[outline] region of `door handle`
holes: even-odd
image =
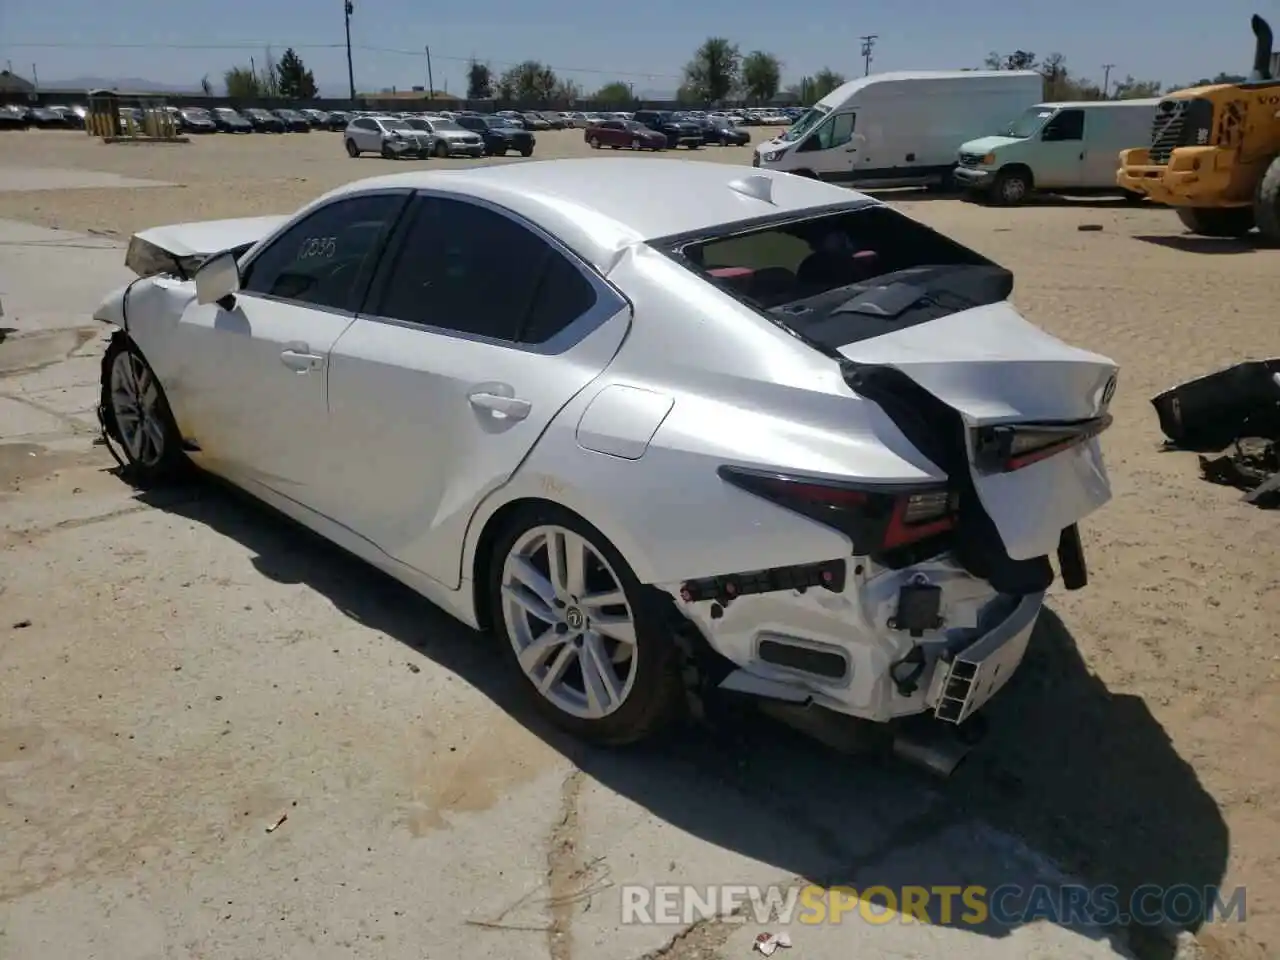
[[[531,411],[531,405],[528,401],[514,397],[502,396],[488,392],[479,391],[468,394],[468,399],[474,407],[486,410],[505,418],[513,420],[522,420],[528,416]]]
[[[304,345],[291,345],[280,353],[281,360],[284,365],[298,373],[306,373],[323,366],[325,357],[308,352],[309,348]]]

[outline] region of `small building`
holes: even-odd
[[[0,70],[0,96],[33,96],[36,91],[35,84],[7,70]]]

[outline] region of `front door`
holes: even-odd
[[[1085,155],[1084,141],[1085,127],[1085,112],[1080,109],[1063,109],[1051,118],[1041,131],[1039,148],[1036,152],[1033,173],[1036,187],[1051,189],[1080,187],[1083,175]]]
[[[407,199],[407,193],[398,190],[339,200],[322,207],[272,240],[242,266],[242,287],[229,310],[216,304],[200,305],[193,300],[179,321],[180,368],[175,377],[185,431],[199,449],[195,456],[214,471],[263,486],[307,505],[315,497],[329,457],[327,370],[331,348],[351,322],[384,238]]]
[[[331,429],[344,454],[331,475],[333,501],[325,512],[373,542],[389,555],[452,588],[461,582],[460,558],[467,528],[479,502],[513,475],[555,415],[606,367],[620,346],[630,323],[630,306],[582,262],[522,220],[493,206],[425,194],[410,207],[408,227],[375,277],[368,307],[334,346],[330,372]]]
[[[836,182],[846,182],[855,180],[857,168],[861,165],[859,155],[862,146],[855,137],[856,113],[843,113],[826,118],[798,148],[798,153],[804,154],[803,165],[814,171],[820,179]]]

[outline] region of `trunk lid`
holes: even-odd
[[[1011,560],[1023,560],[1053,554],[1063,531],[1109,501],[1111,494],[1097,435],[1109,422],[1108,409],[1115,390],[1117,366],[1108,358],[1064,344],[1026,321],[1006,301],[966,310],[837,348],[849,364],[851,387],[878,402],[877,390],[859,380],[861,371],[890,367],[956,413],[963,425],[965,465],[977,496],[994,525]],[[953,474],[957,463],[937,464]],[[936,451],[922,450],[927,456],[942,458]],[[1006,444],[993,455],[992,445]]]

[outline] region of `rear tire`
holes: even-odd
[[[442,140],[438,140],[435,145],[434,152],[436,157],[442,159],[447,159],[449,156],[449,146]]]
[[[588,141],[591,148],[597,150],[601,149],[601,143],[599,139],[593,136]]]
[[[646,592],[622,556],[599,531],[578,516],[552,503],[533,505],[517,514],[496,541],[489,572],[490,623],[503,641],[504,654],[519,673],[536,709],[561,729],[595,744],[621,746],[645,739],[677,719],[685,702],[679,650]],[[573,585],[567,565],[562,576],[551,575],[547,545],[551,540],[582,557],[583,582]],[[586,597],[615,593],[621,601],[593,607]],[[592,691],[610,690],[615,696],[591,698]],[[545,599],[534,594],[529,581],[537,581]],[[611,621],[609,633],[590,627]],[[556,673],[561,678],[548,683],[546,678]],[[607,709],[599,708],[602,699],[610,701]]]
[[[525,147],[521,148],[519,152],[521,156],[527,158],[533,155],[534,151],[532,147]],[[505,156],[505,150],[504,153]]]
[[[358,158],[361,152],[352,139],[347,139],[345,142],[345,149],[350,158]]]
[[[1280,245],[1280,157],[1273,159],[1259,183],[1255,194],[1254,213],[1257,227],[1264,241],[1269,245]]]
[[[1133,191],[1124,190],[1122,193],[1122,198],[1127,204],[1138,205],[1143,203],[1147,200],[1146,195]]]
[[[1202,236],[1218,238],[1242,238],[1248,235],[1255,225],[1255,215],[1253,209],[1246,207],[1222,208],[1199,208],[1179,207],[1174,209],[1182,224],[1191,232]]]
[[[177,479],[189,465],[183,449],[183,443],[162,386],[143,355],[126,333],[119,331],[113,335],[102,360],[101,391],[102,419],[108,435],[121,446],[127,466],[127,479],[137,487],[147,488]]]
[[[639,138],[634,138],[631,143],[631,150],[639,152],[642,148],[642,144]]]

